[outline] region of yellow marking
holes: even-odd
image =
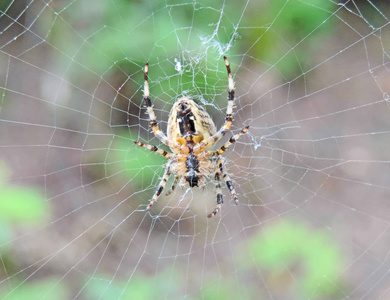
[[[197,135],[194,135],[193,138],[194,143],[199,143],[204,140],[204,136],[201,134]]]
[[[183,137],[179,137],[181,138],[177,138],[177,140],[176,140],[179,144],[183,145],[186,144],[186,139]]]

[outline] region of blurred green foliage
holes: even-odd
[[[279,292],[283,291],[289,294],[294,291],[299,295],[297,298],[321,299],[322,297],[331,295],[337,292],[341,282],[336,281],[342,271],[341,256],[341,251],[328,234],[322,231],[312,230],[297,222],[285,221],[268,228],[259,236],[254,237],[249,243],[250,262],[253,263],[263,270],[268,270],[267,277],[282,282],[287,279],[281,280],[282,274],[289,273],[285,276],[291,277],[291,286],[282,284],[274,283],[278,288]],[[294,268],[300,270],[301,268],[303,272],[297,272],[294,276],[294,271],[290,270]],[[273,285],[270,281],[269,286]]]
[[[55,279],[42,279],[32,283],[24,283],[8,293],[7,292],[0,294],[0,298],[3,300],[50,300],[54,299],[59,300],[63,300],[70,299],[67,291],[64,284],[60,283]],[[17,282],[15,285],[17,286]]]
[[[26,226],[37,225],[48,217],[49,210],[43,196],[38,190],[21,186],[11,185],[7,184],[8,178],[8,172],[5,164],[0,164],[0,246],[0,259],[2,263],[2,267],[5,274],[10,275],[14,269],[14,266],[18,264],[14,259],[12,252],[12,243],[9,242],[13,240],[13,226]],[[23,282],[24,278],[13,277],[8,286],[10,290],[0,290],[0,298],[6,300],[22,300],[27,299],[31,300],[52,299],[67,299],[65,286],[54,279],[47,279],[39,280],[34,283],[29,283]]]
[[[47,208],[45,203],[43,200],[41,193],[36,190],[28,188],[20,187],[8,187],[0,185],[1,190],[0,195],[0,219],[1,219],[7,222],[22,222],[29,223],[37,221],[41,221],[47,214]]]
[[[252,237],[248,243],[248,247],[239,259],[237,272],[241,272],[241,277],[249,279],[250,285],[243,282],[237,282],[235,276],[228,273],[221,273],[221,276],[208,281],[198,293],[185,299],[204,299],[214,300],[253,299],[260,298],[262,292],[277,295],[289,295],[296,299],[324,299],[324,297],[338,297],[344,284],[339,277],[343,270],[341,250],[335,244],[327,233],[309,228],[300,223],[291,221],[280,223],[268,228],[259,235]],[[160,298],[183,299],[175,295],[185,286],[185,279],[181,275],[179,268],[169,268],[153,276],[135,276],[129,281],[111,280],[105,279],[104,275],[95,276],[86,283],[85,293],[88,299],[95,299],[99,297],[104,300],[121,299],[155,299]],[[267,292],[257,289],[253,279],[253,272],[261,272],[261,277],[267,285]]]
[[[9,8],[13,1],[11,0],[3,0],[1,1],[0,2],[0,17],[2,16],[4,12],[8,11]]]
[[[95,275],[95,277],[86,283],[85,296],[86,294],[87,299],[99,299],[103,300],[124,299],[122,300],[131,299],[137,299],[141,300],[146,299],[152,299],[153,290],[152,289],[154,280],[152,279],[154,278],[140,277],[133,279],[129,287],[125,281],[113,281],[109,280],[99,279]]]
[[[246,285],[245,283],[234,281],[234,279],[229,279],[224,276],[208,284],[203,288],[198,297],[194,297],[194,299],[215,300],[226,300],[249,299],[261,299],[259,291],[254,289],[253,285]]]
[[[8,171],[5,164],[0,163],[0,223],[2,224],[0,236],[0,244],[6,244],[11,238],[12,234],[11,225],[15,224],[22,225],[33,224],[41,221],[48,215],[48,208],[41,193],[35,189],[20,186],[8,185]]]
[[[255,27],[250,30],[246,30],[242,32],[242,40],[245,45],[244,48],[250,49],[248,54],[277,69],[277,70],[284,80],[291,80],[300,75],[312,66],[310,65],[311,61],[322,47],[328,33],[332,32],[333,22],[332,14],[337,6],[330,1],[316,0],[268,0],[259,5],[259,9],[255,11],[250,12],[251,16],[250,20],[246,20],[248,26],[255,24],[263,27]]]
[[[171,98],[187,90],[201,94],[207,93],[206,86],[213,86],[221,79],[214,74],[219,64],[219,70],[224,71],[224,65],[221,56],[221,49],[231,38],[231,32],[234,26],[228,18],[220,18],[221,1],[206,1],[194,11],[194,5],[180,1],[171,1],[169,9],[164,1],[151,1],[145,2],[124,0],[102,3],[91,0],[73,2],[63,14],[66,20],[70,20],[72,27],[61,18],[57,19],[48,37],[49,42],[66,54],[70,59],[55,60],[59,64],[72,66],[70,79],[78,84],[89,79],[84,75],[92,71],[97,74],[112,75],[116,72],[124,73],[129,76],[142,71],[146,60],[150,63],[150,77],[151,83],[159,77],[159,84],[155,86],[152,93],[158,95],[169,92]],[[220,26],[230,29],[219,32],[216,37],[212,38],[215,28],[209,24],[210,20],[220,21]],[[178,72],[175,68],[174,57],[182,63],[182,71]],[[41,26],[48,26],[44,21]]]
[[[186,297],[179,296],[185,284],[185,278],[175,269],[169,268],[154,276],[136,276],[127,281],[105,279],[104,275],[100,276],[96,276],[88,281],[85,286],[85,294],[88,299],[115,300],[113,299],[132,300],[169,299],[176,300],[183,299],[194,300],[198,299],[211,300],[256,299],[256,294],[254,290],[247,286],[242,286],[238,288],[237,282],[228,279],[222,278],[215,280],[208,284],[200,291],[196,294],[192,296],[187,295]]]
[[[75,68],[72,77],[76,81],[83,76],[79,71],[79,62],[86,70],[92,70],[98,74],[114,72],[118,69],[130,75],[142,68],[145,61],[150,60],[151,65],[158,63],[159,68],[154,68],[154,78],[168,78],[179,73],[174,69],[174,58],[179,59],[184,67],[180,78],[182,90],[198,88],[202,94],[206,92],[206,85],[213,86],[220,80],[215,75],[207,74],[208,70],[216,70],[216,63],[223,54],[233,57],[240,53],[240,49],[249,49],[247,54],[276,67],[282,75],[288,78],[302,73],[302,67],[308,59],[315,55],[324,37],[324,33],[330,32],[332,25],[331,15],[336,6],[331,1],[315,0],[269,0],[251,3],[245,18],[241,19],[243,5],[239,2],[230,2],[228,6],[224,1],[207,0],[200,3],[189,3],[182,1],[170,1],[168,9],[163,1],[148,1],[148,5],[141,1],[122,0],[111,3],[100,3],[90,0],[76,2],[68,7],[66,19],[72,20],[73,28],[58,19],[49,38],[50,42],[62,49],[71,57]],[[154,91],[159,94],[172,87],[170,80],[160,80],[162,91]],[[304,40],[309,40],[310,47],[296,47]],[[223,62],[219,70],[223,72]],[[240,22],[241,29],[235,25]],[[194,71],[195,68],[203,71]],[[78,34],[73,33],[74,28]]]
[[[115,281],[105,278],[103,274],[101,277],[94,275],[96,276],[85,283],[85,294],[87,298],[92,300],[94,299],[109,300],[119,299],[127,300],[134,299],[140,300],[159,299],[177,299],[175,296],[178,290],[184,285],[183,278],[179,276],[179,274],[172,269],[169,268],[155,276],[134,276],[129,281],[125,280],[117,280]],[[175,281],[175,285],[171,284]]]

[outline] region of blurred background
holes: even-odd
[[[165,0],[133,1],[127,0],[105,1],[79,0],[67,1],[3,0],[0,6],[0,299],[382,299],[390,299],[390,199],[390,147],[389,94],[390,6],[384,1],[362,0],[358,1],[302,0],[193,1]],[[237,191],[240,203],[236,207],[223,186],[224,200],[221,213],[210,219],[208,215],[217,205],[213,180],[204,189],[177,188],[170,196],[162,195],[148,213],[145,209],[163,175],[166,159],[133,144],[137,140],[169,150],[152,134],[143,100],[143,67],[149,61],[150,92],[160,127],[165,131],[170,108],[178,97],[191,96],[204,106],[219,129],[224,121],[228,86],[224,55],[228,57],[236,87],[235,114],[231,132],[216,145],[216,149],[246,125],[250,126],[248,133],[224,153],[224,162]]]

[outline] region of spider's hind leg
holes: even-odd
[[[208,215],[208,218],[210,218],[217,214],[221,209],[222,208],[223,198],[221,184],[222,159],[220,157],[218,160],[218,168],[215,174],[215,180],[217,181],[216,186],[217,201],[217,205],[213,212]]]
[[[232,197],[236,205],[238,205],[238,200],[235,189],[231,180],[228,174],[224,171],[223,172],[223,180],[225,181],[226,185],[229,190]]]
[[[170,170],[170,162],[168,162],[165,168],[165,171],[163,176],[161,180],[159,185],[156,190],[155,193],[150,201],[148,206],[147,206],[146,210],[149,211],[152,205],[155,203],[165,187],[171,173]]]
[[[223,201],[222,192],[221,186],[220,183],[218,183],[216,184],[217,196],[217,205],[213,212],[208,215],[208,218],[210,218],[214,216],[221,210]]]

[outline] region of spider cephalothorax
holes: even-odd
[[[217,205],[213,212],[207,216],[212,217],[220,211],[223,201],[221,185],[221,179],[225,182],[236,204],[238,201],[235,190],[229,176],[225,171],[221,154],[243,134],[248,130],[249,126],[245,127],[242,131],[232,137],[218,151],[210,151],[213,145],[230,130],[232,119],[232,113],[235,88],[231,73],[229,64],[225,56],[224,58],[228,74],[228,102],[225,123],[218,132],[209,114],[193,99],[189,97],[182,97],[176,100],[170,112],[168,122],[167,136],[159,129],[149,95],[148,72],[148,63],[145,68],[144,98],[150,119],[150,124],[156,137],[171,149],[173,153],[169,153],[154,146],[144,144],[140,142],[134,142],[138,145],[160,154],[167,158],[168,162],[165,167],[165,172],[161,181],[147,208],[148,211],[153,204],[161,194],[171,173],[175,175],[174,181],[167,195],[171,193],[180,179],[181,187],[187,184],[191,187],[205,187],[207,178],[216,181]]]

